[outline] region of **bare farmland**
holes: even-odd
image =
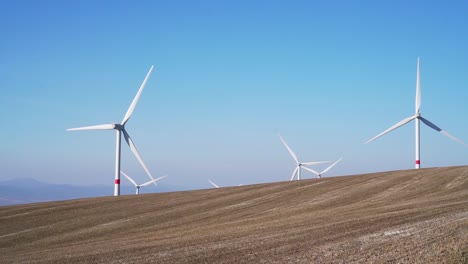
[[[86,199],[12,206],[0,207],[0,263],[245,263],[468,263],[468,167],[450,167],[378,173],[372,174],[307,180],[194,191]]]

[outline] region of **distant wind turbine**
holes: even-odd
[[[284,145],[287,149],[290,154],[293,158],[296,163],[296,168],[295,168],[291,177],[290,181],[292,181],[297,174],[297,180],[301,180],[301,168],[308,169],[306,166],[307,165],[312,165],[325,163],[329,163],[330,161],[309,162],[303,162],[305,163],[299,162],[299,161],[296,155],[292,150],[281,136],[282,135],[279,136]]]
[[[373,138],[367,141],[366,144],[404,125],[413,120],[415,120],[415,147],[416,152],[415,163],[415,168],[419,169],[421,164],[420,157],[420,120],[425,124],[431,128],[457,142],[465,145],[465,143],[440,128],[428,120],[421,116],[420,109],[421,103],[420,80],[420,60],[418,56],[417,67],[416,94],[415,107],[415,113],[414,115],[404,119],[399,122]]]
[[[220,188],[220,186],[219,186],[210,180],[208,180],[210,183],[212,185],[216,188]],[[244,184],[238,184],[240,185],[236,185],[238,186],[242,186]]]
[[[117,124],[106,124],[91,126],[75,128],[67,129],[67,131],[90,130],[116,130],[116,150],[115,167],[114,196],[120,195],[120,171],[121,149],[121,134],[123,133],[125,140],[133,153],[145,171],[153,181],[154,179],[143,161],[133,141],[127,132],[125,128],[126,124],[130,118],[134,110],[142,92],[153,69],[152,65],[146,76],[137,93],[125,115],[121,123]],[[157,184],[154,182],[155,186]]]
[[[122,171],[121,172],[124,176],[125,177],[136,187],[136,194],[140,194],[139,193],[140,188],[148,185],[152,183],[155,183],[155,185],[157,181],[166,177],[168,176],[163,176],[153,180],[151,180],[147,182],[142,184],[138,184],[129,176]]]
[[[339,162],[344,158],[341,158],[339,159],[332,164],[321,172],[319,173],[312,169],[305,167],[303,168],[315,174],[320,178],[322,178],[322,175],[326,173],[332,168]]]

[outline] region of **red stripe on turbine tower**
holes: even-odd
[[[115,179],[115,184],[120,184],[120,179]]]
[[[420,165],[420,160],[416,160],[415,164],[416,163],[418,165]]]

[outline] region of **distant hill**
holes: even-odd
[[[361,175],[242,186],[192,191],[95,198],[0,207],[0,262],[5,263],[468,263],[468,167],[449,167],[389,172]]]
[[[20,204],[40,202],[55,201],[83,198],[109,196],[113,196],[113,185],[94,185],[86,186],[62,184],[52,184],[38,181],[31,178],[18,178],[0,182],[0,206]],[[121,185],[121,194],[134,194],[135,190],[133,187],[125,185]],[[157,192],[171,191],[170,189],[158,186]],[[144,193],[146,190],[142,190]]]
[[[91,186],[79,186],[60,184],[52,184],[41,182],[31,178],[19,178],[1,182],[0,183],[0,206],[5,205],[19,204],[52,201],[63,200],[110,195],[109,187],[101,185]]]

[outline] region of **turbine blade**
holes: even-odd
[[[207,180],[216,188],[221,188],[219,186],[214,183],[210,180]]]
[[[132,184],[134,184],[135,187],[139,186],[138,185],[133,179],[122,171],[120,171],[122,175],[128,179]]]
[[[297,172],[299,168],[299,166],[297,166],[293,172],[292,176],[291,177],[290,181],[292,181],[296,175]]]
[[[310,172],[314,173],[315,175],[319,176],[319,173],[314,170],[304,166],[301,167],[304,168],[304,169],[309,171]]]
[[[299,162],[296,155],[292,150],[281,136],[281,135],[279,136],[284,145],[287,149],[290,154],[296,162],[296,163],[300,163]]]
[[[455,141],[461,144],[466,145],[464,142],[457,138],[453,136],[447,132],[443,130],[428,120],[421,116],[419,117],[422,122],[431,128],[437,131]]]
[[[386,134],[395,129],[404,125],[414,119],[418,117],[416,116],[411,116],[401,121],[389,128],[383,132],[374,137],[366,142],[366,144]]]
[[[158,178],[155,179],[155,181],[158,181],[162,179],[167,177],[167,175],[163,175],[165,176],[162,176]]]
[[[342,157],[336,161],[320,173],[321,174],[323,174],[327,172],[332,168],[339,162],[343,159]]]
[[[417,67],[417,73],[416,88],[416,92],[415,109],[415,113],[417,116],[420,112],[421,99],[420,82],[420,59],[418,56]]]
[[[151,180],[147,182],[140,185],[140,187],[143,187],[148,185],[152,183],[156,183],[156,178],[155,180]]]
[[[133,153],[143,168],[147,174],[151,179],[151,180],[155,180],[154,179],[142,159],[133,141],[125,129],[122,129],[122,131],[124,135],[125,140]],[[155,184],[154,182],[155,186],[157,186],[156,182]]]
[[[152,65],[145,78],[138,91],[129,108],[121,124],[124,126],[131,116],[134,110],[142,92],[153,69],[153,65]]]
[[[115,124],[101,124],[103,125],[98,125],[82,127],[74,128],[67,129],[67,131],[71,131],[88,130],[111,130],[115,128]]]
[[[153,180],[151,180],[145,183],[140,185],[140,187],[146,186],[154,182],[155,183],[159,180],[164,178],[168,176],[165,176],[167,175],[160,177]]]
[[[327,163],[331,162],[329,161],[319,161],[317,162],[308,162],[302,163],[300,164],[307,165],[313,165]]]

